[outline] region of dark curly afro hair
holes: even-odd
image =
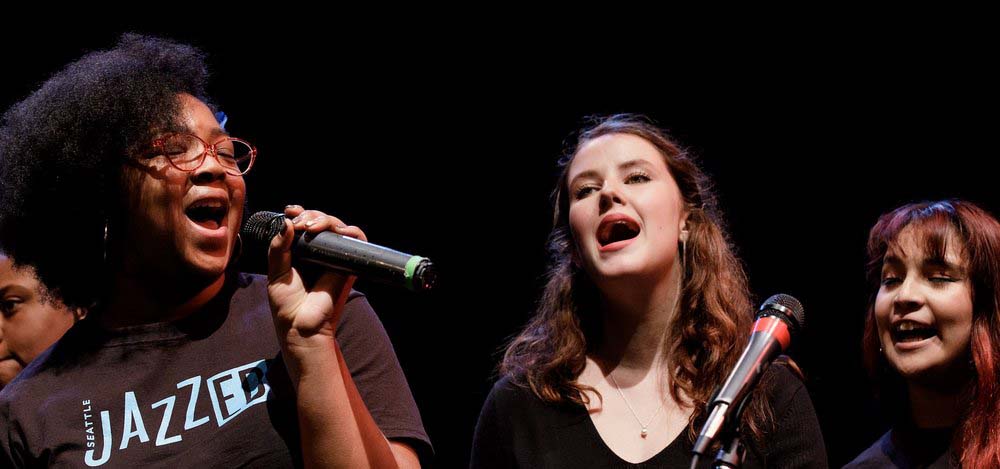
[[[180,106],[178,93],[188,93],[208,103],[204,93],[208,75],[203,53],[193,47],[154,37],[126,33],[112,50],[91,52],[54,75],[26,99],[12,106],[0,120],[0,245],[19,264],[33,264],[39,277],[57,297],[71,307],[89,307],[100,301],[106,285],[106,241],[122,225],[125,189],[121,168],[127,159],[139,153],[157,132],[176,129]]]

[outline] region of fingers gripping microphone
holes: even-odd
[[[422,291],[432,289],[436,281],[436,275],[430,260],[327,231],[312,235],[296,230],[292,250],[292,265],[309,264],[332,270],[358,275],[362,278],[391,285],[402,286],[413,291]],[[244,258],[248,258],[251,265],[259,259],[266,259],[266,254],[272,238],[285,230],[285,216],[279,213],[262,211],[250,216],[242,228],[241,235],[244,245]],[[262,271],[259,265],[250,270]]]
[[[773,360],[787,349],[791,342],[791,336],[804,326],[804,311],[801,303],[792,296],[781,294],[770,296],[762,305],[758,311],[750,339],[743,353],[725,382],[708,405],[709,415],[695,443],[693,451],[696,455],[704,455],[723,427],[738,418],[744,402],[766,368]]]

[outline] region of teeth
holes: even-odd
[[[934,327],[927,325],[915,322],[909,321],[904,321],[894,326],[894,330],[897,332],[934,331]]]
[[[223,208],[224,204],[220,201],[214,200],[206,200],[202,201],[197,201],[188,208],[200,208],[204,207],[213,208]]]

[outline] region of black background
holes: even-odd
[[[543,279],[556,161],[567,138],[586,115],[628,111],[649,114],[698,156],[715,182],[724,214],[758,300],[782,291],[804,302],[809,328],[791,353],[803,368],[823,428],[832,465],[840,467],[885,430],[859,362],[861,325],[867,301],[863,252],[867,231],[880,213],[912,200],[964,197],[997,211],[993,180],[998,79],[993,38],[969,23],[976,15],[908,21],[894,15],[820,25],[808,14],[793,26],[747,22],[678,31],[677,22],[664,16],[636,26],[615,17],[537,19],[524,25],[502,16],[498,27],[485,25],[486,17],[473,14],[463,22],[383,21],[376,16],[317,17],[307,10],[291,18],[260,10],[254,19],[233,21],[189,11],[182,27],[64,25],[0,31],[6,54],[0,103],[5,108],[34,90],[47,76],[87,51],[111,47],[122,31],[148,32],[196,44],[208,53],[214,78],[209,91],[230,117],[228,131],[259,146],[258,164],[247,177],[251,210],[278,210],[289,202],[323,210],[362,227],[371,241],[432,258],[441,271],[441,289],[424,296],[359,282],[387,327],[436,449],[436,467],[466,466],[477,414],[491,385],[502,344],[527,321]]]

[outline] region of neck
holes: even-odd
[[[221,275],[207,283],[188,287],[177,287],[183,283],[160,279],[155,281],[130,275],[122,274],[116,277],[108,305],[101,315],[100,320],[105,327],[122,327],[160,322],[169,322],[182,319],[199,310],[220,292],[225,282],[226,274]]]
[[[601,342],[595,351],[596,358],[614,367],[637,371],[646,371],[654,367],[661,368],[665,357],[665,338],[679,299],[681,281],[679,264],[675,264],[668,274],[651,285],[629,279],[602,289],[603,315],[602,319],[603,333]]]
[[[952,387],[945,389],[924,386],[917,383],[908,383],[908,390],[911,422],[918,428],[937,428],[954,427],[959,421],[968,405],[968,400],[963,391],[963,387]]]

